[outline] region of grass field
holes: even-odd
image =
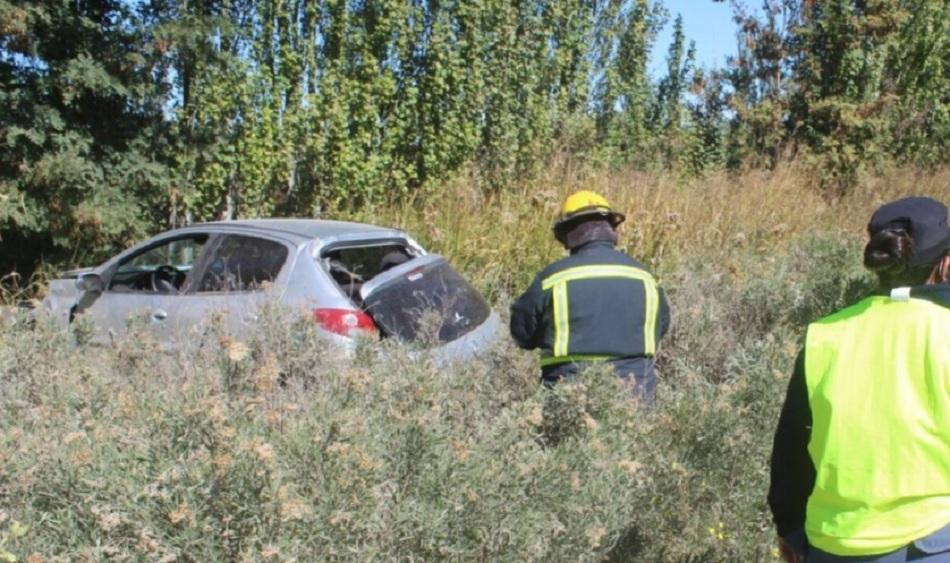
[[[446,255],[489,295],[500,312],[541,266],[560,254],[548,231],[562,196],[579,186],[601,190],[628,215],[620,243],[653,266],[670,296],[675,325],[662,346],[657,408],[640,410],[608,374],[591,370],[580,383],[543,391],[537,384],[536,358],[505,342],[474,362],[447,368],[384,342],[385,355],[367,345],[353,359],[341,359],[316,341],[312,324],[276,310],[263,314],[258,335],[226,334],[211,325],[197,337],[198,351],[166,354],[138,327],[109,347],[88,347],[82,322],[69,334],[20,318],[0,335],[0,561],[154,560],[167,561],[774,561],[778,558],[765,499],[771,436],[805,323],[868,292],[873,282],[859,267],[864,224],[875,206],[901,194],[924,194],[950,202],[950,172],[893,170],[868,179],[837,202],[823,199],[809,181],[809,171],[790,169],[689,182],[628,172],[591,174],[560,164],[547,177],[496,196],[479,191],[477,177],[459,179],[438,197],[341,215],[404,227],[432,250]]]

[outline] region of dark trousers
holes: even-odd
[[[632,395],[647,405],[652,406],[655,402],[655,396],[656,380],[654,359],[646,357],[614,359],[606,362],[612,367],[617,376],[630,386]],[[547,366],[542,369],[542,383],[546,385],[552,385],[563,379],[573,379],[596,362],[577,362]]]

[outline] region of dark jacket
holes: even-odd
[[[807,449],[811,435],[812,417],[805,375],[805,351],[803,347],[796,360],[773,441],[770,482],[768,501],[778,534],[787,538],[800,535],[805,523],[807,502],[815,485],[816,471]],[[913,287],[911,297],[929,300],[950,308],[950,284]]]
[[[660,340],[670,325],[670,310],[664,294],[642,264],[614,248],[609,241],[592,241],[573,249],[571,255],[553,263],[536,276],[530,287],[512,304],[510,327],[512,337],[520,347],[527,349],[542,349],[542,368],[591,359],[615,360],[625,358],[652,357]]]

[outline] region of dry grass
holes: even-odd
[[[621,246],[663,273],[685,257],[693,258],[709,250],[751,248],[764,253],[782,247],[788,240],[805,233],[822,232],[860,239],[872,210],[886,201],[906,195],[928,195],[942,201],[950,201],[950,167],[930,172],[895,168],[873,177],[868,176],[845,197],[832,202],[823,198],[810,172],[791,165],[773,172],[753,171],[737,176],[724,173],[686,182],[671,176],[635,172],[587,173],[574,167],[552,166],[547,176],[505,192],[491,194],[480,189],[477,176],[463,177],[423,202],[415,201],[345,213],[343,217],[398,226],[419,237],[428,248],[445,255],[477,279],[481,287],[495,297],[508,295],[526,286],[534,272],[563,252],[551,236],[550,227],[565,196],[573,190],[584,188],[602,192],[614,206],[628,215],[621,233]]]

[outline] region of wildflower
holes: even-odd
[[[369,456],[363,448],[357,446],[352,449],[352,455],[356,460],[361,470],[365,471],[374,470],[380,467],[382,463]]]
[[[234,362],[239,362],[245,359],[250,354],[250,350],[247,345],[242,342],[234,340],[236,341],[226,341],[227,357]]]
[[[574,491],[581,489],[581,481],[579,473],[575,471],[571,473],[570,478],[571,486]]]
[[[582,417],[583,424],[587,429],[592,431],[598,429],[599,423],[595,419],[585,412]]]
[[[282,522],[286,522],[294,520],[301,520],[312,513],[312,508],[300,499],[296,498],[290,498],[281,502],[279,509],[280,517]]]
[[[83,431],[78,431],[76,432],[71,432],[65,435],[62,440],[64,444],[68,445],[78,440],[82,439],[86,437],[86,433]]]
[[[330,525],[337,526],[343,524],[349,524],[352,520],[352,515],[349,513],[341,510],[337,510],[330,518]]]
[[[632,476],[637,475],[642,468],[642,464],[636,461],[632,460],[621,460],[618,464],[618,466]]]
[[[146,553],[155,553],[160,549],[160,545],[154,538],[152,532],[147,528],[140,530],[138,536],[138,541],[136,548],[138,551]]]
[[[543,408],[539,405],[535,405],[525,417],[523,420],[524,424],[529,427],[536,427],[540,425],[543,421]]]
[[[465,488],[465,496],[468,501],[472,503],[477,502],[480,498],[478,494],[474,490],[467,486]]]
[[[724,524],[721,520],[717,526],[709,527],[708,530],[711,536],[716,539],[720,541],[724,541],[726,539],[727,535],[724,528]]]
[[[244,399],[244,411],[247,415],[253,413],[258,406],[265,403],[265,399],[260,396],[249,396]]]
[[[271,463],[274,458],[274,453],[273,446],[257,438],[241,443],[241,450],[253,452],[260,462]]]
[[[215,468],[215,472],[220,476],[227,472],[232,464],[233,460],[231,456],[227,453],[220,453],[213,458],[212,462]]]
[[[87,448],[81,448],[73,452],[69,459],[74,465],[79,466],[87,465],[91,461],[92,457],[92,452]]]
[[[124,391],[120,391],[117,398],[119,405],[119,413],[122,417],[131,419],[136,415],[138,411],[135,399],[128,393]]]
[[[117,513],[108,511],[98,507],[91,507],[90,512],[96,516],[97,522],[102,530],[107,533],[119,527],[123,522],[121,515]]]
[[[169,521],[173,524],[179,524],[179,523],[192,520],[194,515],[189,506],[187,500],[183,500],[179,505],[177,509],[173,511],[169,514]]]
[[[456,460],[464,462],[471,456],[464,441],[458,440],[452,440],[452,447],[455,453]]]
[[[604,536],[606,535],[607,531],[604,527],[598,527],[594,528],[590,528],[586,531],[586,535],[588,539],[589,545],[592,549],[599,547]]]
[[[338,456],[343,457],[347,455],[350,449],[350,445],[348,443],[338,442],[334,442],[326,447],[326,453]]]
[[[25,535],[29,530],[29,526],[22,523],[17,520],[12,520],[9,526],[8,531],[8,537],[11,539],[16,539],[21,537]]]
[[[368,370],[355,368],[344,372],[344,381],[348,389],[356,393],[361,393],[365,391],[367,385],[372,377]]]
[[[196,415],[205,414],[210,421],[215,424],[219,424],[225,421],[227,417],[227,410],[226,406],[220,398],[216,396],[212,396],[204,399],[200,403],[199,408],[192,412]]]
[[[255,383],[255,389],[259,392],[269,392],[274,388],[278,380],[280,371],[276,360],[272,354],[268,354],[256,372]]]

